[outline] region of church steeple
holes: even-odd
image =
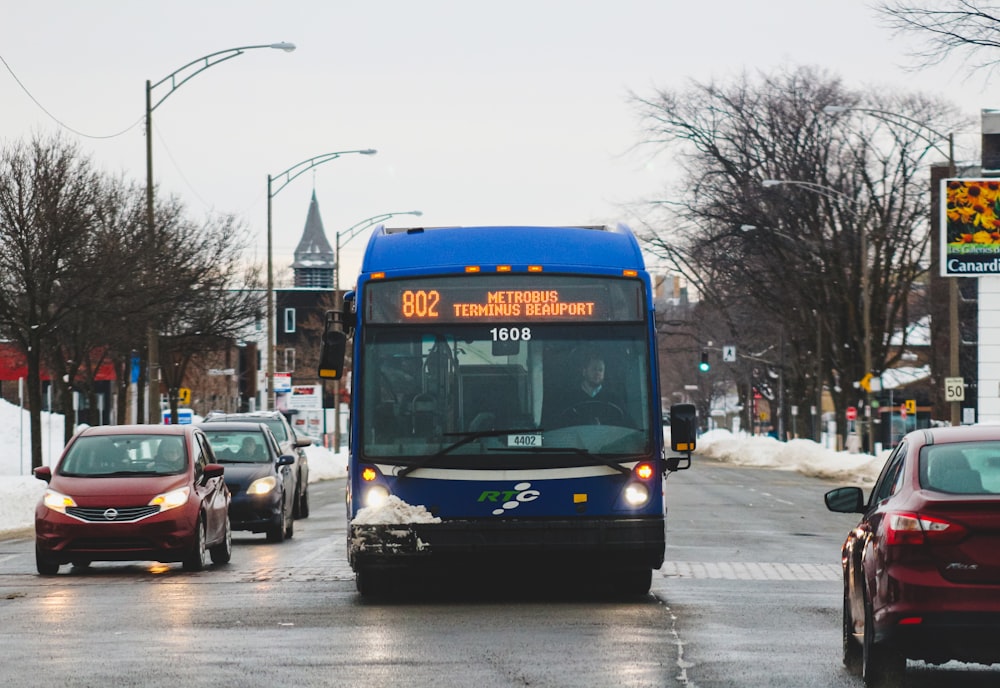
[[[333,288],[335,257],[333,249],[326,237],[314,189],[310,204],[302,237],[294,253],[293,271],[294,271],[294,287]]]

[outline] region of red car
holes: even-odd
[[[890,686],[902,683],[907,658],[938,664],[953,660],[982,663],[1000,663],[1000,426],[983,425],[919,430],[908,433],[890,455],[866,504],[860,487],[841,487],[824,495],[830,511],[862,514],[860,522],[848,535],[841,551],[844,579],[843,630],[844,665],[854,673],[863,675],[866,686]]]
[[[231,558],[232,540],[228,510],[231,496],[223,480],[224,467],[215,462],[211,446],[203,432],[191,425],[127,425],[91,427],[72,437],[54,469],[46,467],[35,468],[34,475],[49,484],[35,511],[36,564],[39,575],[55,575],[62,564],[87,567],[92,561],[151,560],[161,562],[182,562],[184,570],[197,571],[206,566],[209,555],[213,564],[226,564]]]

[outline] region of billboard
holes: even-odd
[[[970,277],[1000,275],[1000,179],[994,178],[978,179],[944,179],[941,183],[941,210],[940,273],[946,277]]]

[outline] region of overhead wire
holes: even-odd
[[[62,121],[48,110],[29,90],[19,78],[4,58],[0,54],[0,61],[14,80],[26,95],[51,119],[59,126],[81,137],[92,139],[109,139],[118,137],[123,135],[131,130],[143,121],[144,116],[140,116],[138,120],[119,132],[107,135],[94,135],[79,131]]]

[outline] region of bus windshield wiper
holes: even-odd
[[[421,457],[413,463],[406,466],[396,474],[400,477],[404,477],[415,470],[424,466],[433,460],[444,456],[456,449],[478,439],[490,437],[496,437],[513,434],[537,433],[537,429],[496,429],[477,431],[444,433],[444,437],[460,437],[460,439],[442,448],[437,452]]]
[[[573,447],[535,447],[513,448],[500,447],[502,448],[491,448],[491,451],[502,452],[535,453],[570,453],[579,456],[595,459],[608,466],[624,474],[632,473],[629,469],[621,465],[621,461],[630,458],[635,458],[633,454],[609,454],[595,453],[583,448]]]

